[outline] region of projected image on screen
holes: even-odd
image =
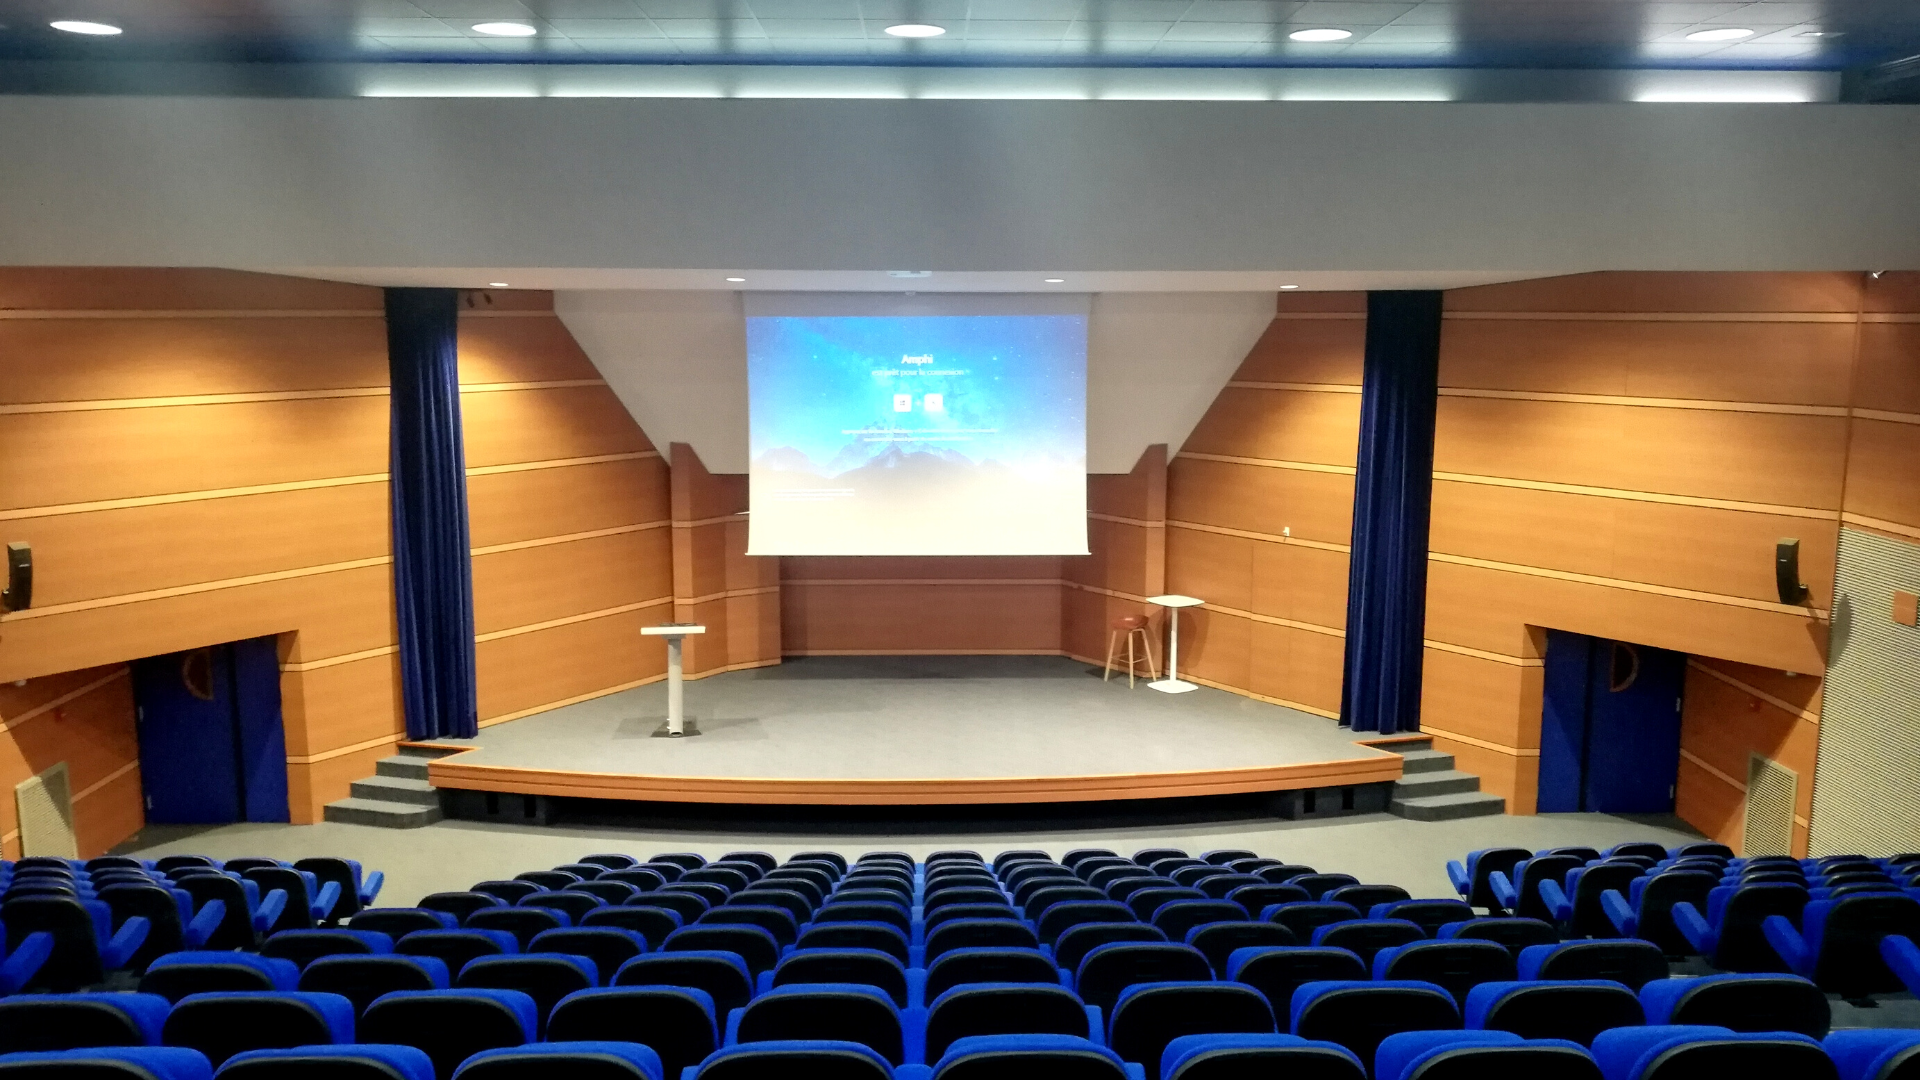
[[[1082,315],[942,315],[938,316],[751,317],[747,320],[750,402],[750,553],[770,555],[1086,554],[1085,497],[1086,318]]]

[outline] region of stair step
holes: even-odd
[[[1389,806],[1390,812],[1412,820],[1427,821],[1452,820],[1471,817],[1501,815],[1506,811],[1503,797],[1477,792],[1449,794],[1424,796],[1410,799],[1394,799]]]
[[[1453,755],[1428,749],[1403,752],[1403,774],[1416,774],[1449,771],[1453,771],[1455,762]]]
[[[352,782],[350,789],[351,796],[355,798],[396,803],[429,806],[440,806],[439,791],[426,781],[382,775],[377,775]]]
[[[1423,771],[1406,775],[1394,785],[1392,796],[1396,799],[1407,799],[1439,795],[1479,791],[1480,780],[1477,775],[1450,769],[1443,771]]]
[[[349,798],[327,804],[323,812],[324,820],[331,822],[404,829],[421,827],[442,820],[443,814],[438,806],[415,805],[355,798]]]
[[[397,756],[414,758],[429,761],[476,748],[473,744],[465,745],[441,744],[403,744],[395,747]]]
[[[428,778],[428,765],[434,758],[414,755],[399,755],[382,759],[376,762],[376,774],[380,776],[401,778],[424,781]]]

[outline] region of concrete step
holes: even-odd
[[[1460,793],[1424,796],[1405,800],[1396,798],[1389,806],[1390,812],[1410,820],[1437,821],[1504,814],[1505,800],[1498,796],[1477,792]]]
[[[382,759],[376,762],[376,775],[382,776],[424,781],[428,778],[428,765],[434,758],[408,754],[402,754]]]
[[[1403,773],[1408,775],[1448,771],[1453,770],[1455,762],[1453,755],[1428,749],[1403,753]]]
[[[356,798],[349,798],[328,804],[324,809],[324,821],[400,829],[421,827],[442,820],[443,814],[439,807],[397,803]]]
[[[438,807],[440,803],[439,791],[423,779],[413,779],[383,775],[377,775],[352,782],[349,792],[353,798],[396,803]]]
[[[1476,775],[1450,769],[1445,771],[1419,772],[1406,775],[1393,786],[1392,798],[1402,800],[1431,796],[1479,791],[1480,781]]]
[[[474,744],[463,745],[439,743],[440,744],[404,744],[396,746],[396,754],[403,757],[414,757],[429,761],[476,748]]]

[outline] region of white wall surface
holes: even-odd
[[[689,442],[712,472],[743,473],[748,470],[746,355],[742,293],[704,291],[570,291],[555,295],[559,316],[648,435],[663,450],[671,442]],[[1132,293],[1095,296],[1089,323],[1088,388],[1088,469],[1095,473],[1128,473],[1146,446],[1164,442],[1176,451],[1269,322],[1274,309],[1273,293]]]
[[[446,267],[1047,270],[1073,271],[1448,270],[1527,276],[1605,269],[1920,269],[1920,106],[1295,102],[426,99],[332,100],[12,96],[0,100],[0,263],[399,268]]]

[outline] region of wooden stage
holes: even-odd
[[[1352,733],[1323,718],[1211,689],[1170,696],[1118,680],[1103,682],[1085,663],[1058,657],[815,657],[716,676],[687,685],[687,709],[703,734],[679,740],[651,737],[664,717],[665,687],[655,684],[484,729],[473,743],[434,744],[459,750],[431,762],[428,778],[438,788],[568,798],[707,803],[876,805],[1077,802],[1319,789],[1392,782],[1402,775],[1399,755],[1354,741]]]

